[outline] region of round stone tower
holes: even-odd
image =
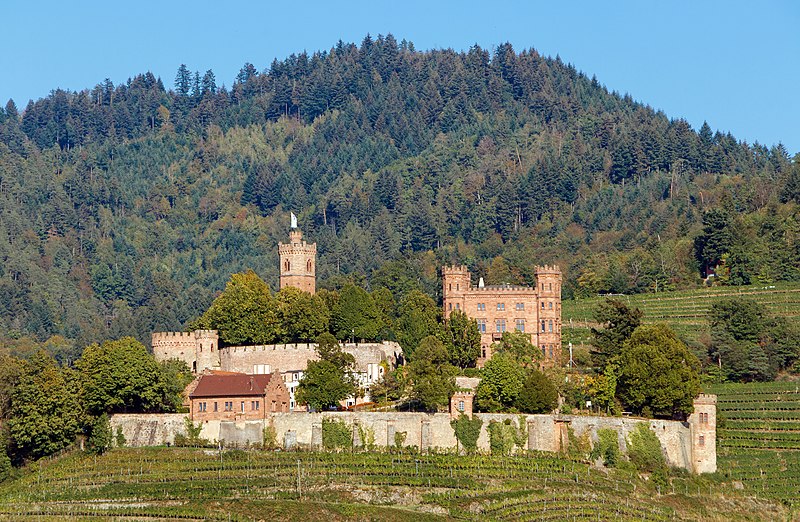
[[[315,290],[316,248],[316,243],[308,244],[302,238],[302,232],[296,228],[290,231],[290,242],[285,244],[279,242],[278,246],[280,261],[280,289],[289,286],[314,294]]]

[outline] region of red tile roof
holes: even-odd
[[[202,375],[196,387],[189,397],[194,398],[233,397],[250,396],[264,396],[266,388],[271,378],[271,374],[257,374],[253,375],[238,373],[227,373],[225,374],[214,374]]]

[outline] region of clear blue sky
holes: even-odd
[[[0,32],[0,100],[14,99],[20,109],[58,87],[73,90],[90,88],[107,77],[117,84],[140,72],[153,71],[171,88],[178,66],[184,62],[192,71],[213,69],[219,84],[230,85],[242,64],[249,61],[261,70],[294,52],[330,49],[338,40],[359,43],[366,34],[388,34],[414,42],[417,49],[446,48],[465,50],[476,43],[490,50],[508,40],[517,51],[533,47],[543,54],[560,57],[611,88],[664,111],[670,118],[686,118],[696,130],[706,119],[714,130],[730,131],[739,139],[771,145],[782,142],[791,154],[800,152],[800,7],[799,1],[664,1],[582,2],[438,1],[274,2],[241,0],[234,2],[197,0],[189,2],[143,0],[123,3],[8,0],[3,3],[3,28]]]

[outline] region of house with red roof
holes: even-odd
[[[272,413],[289,411],[290,400],[288,391],[280,374],[250,374],[226,372],[213,372],[200,376],[195,387],[189,394],[190,404],[190,415],[193,422],[213,420],[235,421],[246,420],[262,420]]]

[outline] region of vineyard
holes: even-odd
[[[779,283],[775,284],[739,287],[712,287],[689,291],[665,292],[653,294],[622,295],[613,297],[621,300],[629,306],[641,309],[644,314],[643,323],[666,323],[683,338],[690,342],[695,341],[709,329],[707,318],[708,311],[715,300],[734,297],[746,297],[762,305],[773,315],[783,317],[800,317],[800,283]],[[586,299],[564,300],[562,304],[563,344],[571,342],[576,346],[586,345],[590,344],[590,327],[594,326],[593,321],[594,309],[605,297],[595,297]]]
[[[800,382],[775,382],[771,383],[729,384],[712,386],[708,391],[718,395],[718,468],[721,475],[744,489],[763,497],[772,498],[788,503],[797,503],[800,490]]]
[[[631,471],[595,469],[590,464],[553,454],[530,454],[508,457],[373,453],[301,453],[233,450],[229,451],[165,448],[129,449],[121,448],[96,457],[75,453],[29,466],[24,476],[0,485],[0,518],[19,520],[95,520],[99,519],[138,520],[327,520],[561,520],[734,520],[789,519],[786,507],[730,491],[711,478],[681,474],[658,484]]]

